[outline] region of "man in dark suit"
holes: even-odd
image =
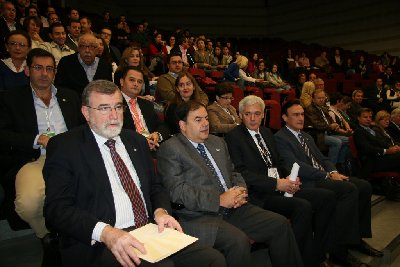
[[[363,102],[364,106],[370,108],[376,113],[382,109],[386,110],[390,112],[391,108],[391,107],[388,100],[387,99],[386,92],[386,88],[384,87],[383,80],[382,78],[378,77],[376,81],[375,85],[365,88],[364,91],[365,100]]]
[[[245,182],[240,174],[234,171],[225,142],[220,138],[209,134],[208,115],[205,106],[192,100],[178,106],[175,113],[179,119],[180,133],[172,137],[160,146],[157,156],[157,171],[165,186],[169,191],[172,201],[179,206],[175,211],[185,231],[199,238],[200,242],[213,247],[223,252],[226,258],[228,266],[251,266],[249,238],[255,241],[268,244],[272,266],[303,266],[293,233],[287,219],[280,215],[260,208],[247,202],[247,191]]]
[[[378,128],[371,128],[372,124],[372,110],[367,108],[361,108],[358,117],[359,124],[354,133],[354,141],[358,151],[362,166],[360,176],[367,178],[371,172],[385,172],[389,171],[400,172],[400,146],[392,144],[391,140],[386,137]],[[400,195],[399,188],[389,185],[389,187],[383,188],[388,198],[395,200],[400,200]],[[381,183],[386,181],[380,181]],[[383,183],[382,186],[386,186]]]
[[[360,239],[363,237],[371,237],[371,187],[369,183],[363,180],[353,177],[348,177],[338,173],[332,162],[319,151],[311,136],[302,131],[304,124],[304,110],[298,101],[288,101],[282,109],[282,117],[286,123],[286,126],[280,129],[275,135],[275,140],[279,151],[286,165],[290,166],[295,162],[300,165],[299,176],[302,180],[303,188],[313,187],[322,188],[333,191],[337,195],[336,216],[336,250],[332,258],[340,263],[348,267],[347,249],[349,245],[355,245],[357,249],[370,255],[377,256],[383,256],[382,252],[376,250],[371,247],[365,242]]]
[[[78,41],[79,39],[81,26],[79,20],[74,20],[72,18],[67,26],[68,35],[67,33],[66,38],[65,44],[70,48],[76,52],[78,52]]]
[[[158,179],[154,174],[154,167],[145,138],[131,130],[122,129],[124,107],[121,93],[116,85],[110,81],[98,80],[90,83],[84,90],[83,95],[82,112],[88,123],[69,132],[56,137],[49,142],[47,158],[43,172],[46,184],[46,196],[44,210],[47,225],[59,233],[61,243],[60,248],[63,266],[136,266],[174,266],[170,259],[164,260],[153,265],[139,259],[133,248],[137,249],[142,253],[146,253],[145,245],[128,233],[128,231],[142,226],[153,220],[157,223],[161,232],[166,226],[182,232],[181,225],[169,214],[170,204],[168,196]],[[177,266],[225,266],[224,259],[220,253],[210,248],[204,248],[194,244],[171,257]]]
[[[21,25],[20,23],[16,21],[16,9],[14,3],[11,1],[4,1],[2,5],[2,15],[0,18],[0,58],[5,58],[6,56],[6,48],[4,43],[4,39],[6,35],[10,32],[14,30],[23,30]]]
[[[112,45],[111,44],[112,32],[111,28],[106,26],[107,27],[102,27],[100,33],[101,36],[104,40],[106,44],[107,45],[103,48],[108,50],[114,62],[118,65],[119,65],[121,57],[121,53],[117,47]]]
[[[69,88],[75,91],[80,95],[81,95],[84,88],[90,81],[100,79],[112,81],[112,69],[111,64],[109,64],[102,58],[96,57],[97,49],[97,42],[95,36],[91,34],[84,34],[79,38],[78,49],[78,53],[63,57],[60,61],[57,67],[57,74],[55,78],[55,85]]]
[[[390,123],[388,129],[387,127],[387,131],[394,140],[396,143],[400,144],[400,108],[396,108],[391,112]]]
[[[153,103],[143,98],[139,97],[141,93],[144,83],[143,74],[141,70],[135,67],[127,67],[124,71],[120,82],[124,103],[128,108],[124,113],[124,128],[132,129],[146,137],[150,148],[153,151],[157,149],[160,142],[169,138],[169,131],[167,125],[161,122],[160,121],[154,109]]]
[[[290,219],[291,223],[305,266],[314,266],[318,263],[325,261],[325,253],[332,251],[334,244],[334,220],[331,215],[335,213],[335,194],[326,189],[312,188],[300,189],[301,181],[290,181],[288,177],[290,171],[285,168],[275,145],[272,133],[268,128],[261,126],[264,115],[264,101],[257,96],[251,95],[241,100],[239,104],[239,115],[243,123],[229,132],[225,137],[231,157],[237,171],[241,173],[247,184],[250,202],[260,207],[283,215]],[[313,238],[312,219],[313,211],[315,220],[314,243]],[[283,197],[283,193],[294,194],[295,198]]]
[[[30,86],[6,91],[2,99],[0,118],[0,138],[2,146],[8,146],[14,159],[14,170],[10,171],[10,176],[16,176],[15,185],[16,196],[15,203],[15,209],[19,216],[29,224],[34,231],[37,237],[41,239],[46,253],[48,244],[46,242],[51,240],[51,235],[46,227],[43,215],[44,183],[42,170],[46,154],[47,143],[51,137],[77,126],[83,122],[80,112],[80,101],[75,92],[65,89],[53,87],[52,83],[55,73],[55,60],[53,55],[42,49],[37,48],[30,51],[27,56],[27,66],[24,73],[30,78]],[[50,263],[45,264],[47,257],[43,257],[43,266],[55,266]]]

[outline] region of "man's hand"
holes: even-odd
[[[387,151],[384,153],[389,154],[394,154],[400,152],[400,147],[397,145],[393,146],[392,146],[385,150]]]
[[[150,149],[150,150],[155,151],[159,146],[159,136],[157,132],[153,132],[155,133],[151,133],[148,137],[147,135],[147,141],[149,145]]]
[[[341,127],[336,123],[331,123],[329,126],[330,129],[334,131],[335,131]]]
[[[159,232],[162,232],[164,229],[164,227],[172,228],[175,229],[180,232],[184,232],[183,231],[179,223],[163,209],[161,208],[159,208],[155,210],[154,215],[156,224],[157,222]]]
[[[277,190],[284,192],[290,193],[291,194],[295,194],[300,188],[301,183],[299,177],[297,177],[296,181],[292,181],[288,178],[290,177],[288,177],[281,179],[277,179]]]
[[[237,208],[243,205],[243,204],[247,203],[247,198],[248,194],[246,189],[242,187],[232,187],[225,192],[220,195],[220,206],[227,208]]]
[[[329,174],[329,178],[332,180],[344,181],[348,181],[349,179],[349,177],[341,174],[337,172],[332,172],[334,173]]]
[[[137,96],[140,98],[147,100],[151,102],[154,102],[155,101],[155,97],[151,95],[145,95],[143,96]]]
[[[121,265],[125,267],[133,267],[140,264],[141,262],[139,258],[136,254],[133,248],[138,249],[141,253],[146,254],[146,251],[143,244],[127,232],[110,226],[106,226],[102,231],[100,239],[107,247],[113,254]]]
[[[41,134],[38,139],[37,141],[37,145],[39,145],[43,147],[44,148],[48,147],[47,146],[47,144],[50,138],[49,136],[42,134]]]

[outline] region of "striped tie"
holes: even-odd
[[[316,168],[322,171],[326,171],[325,170],[322,165],[321,165],[313,154],[305,141],[305,139],[302,133],[298,133],[298,137],[300,140],[301,145],[303,148],[306,154],[311,160],[314,168]]]

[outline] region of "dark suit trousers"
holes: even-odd
[[[207,266],[218,267],[222,266],[223,267],[227,266],[224,257],[221,253],[216,250],[209,247],[202,246],[195,243],[186,248],[159,262],[153,264],[141,259],[140,267],[185,267],[189,266],[194,267],[202,267]],[[105,267],[119,267],[121,266],[112,253],[109,249],[105,249],[103,253],[100,258],[100,262],[92,266]]]
[[[335,211],[336,202],[334,193],[328,190],[317,188],[305,188],[297,192],[293,198],[287,198],[280,195],[272,196],[268,196],[265,201],[264,208],[276,212],[285,216],[290,220],[305,266],[309,266],[314,265],[319,262],[325,257],[325,253],[333,251],[334,245],[334,228],[335,222],[331,218]]]
[[[327,179],[322,180],[316,183],[316,187],[323,188],[333,191],[336,195],[336,230],[335,228],[337,245],[358,244],[362,237],[371,237],[371,198],[372,190],[369,182],[351,176],[349,182],[341,181],[335,181]]]
[[[269,248],[269,255],[273,266],[283,266],[287,267],[292,266],[294,267],[303,266],[302,260],[289,221],[283,216],[250,204],[246,204],[241,207],[233,210],[228,216],[224,217],[225,222],[222,222],[219,227],[214,247],[224,252],[228,266],[251,266],[250,259],[250,251],[249,238],[260,243],[266,243]]]

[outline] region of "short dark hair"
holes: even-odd
[[[352,102],[352,101],[351,97],[347,96],[343,96],[342,101],[343,104],[348,104],[346,103]]]
[[[300,100],[296,99],[297,100],[291,100],[286,102],[282,107],[281,114],[284,115],[282,114],[288,115],[287,110],[288,112],[288,109],[295,105],[301,105],[301,104]]]
[[[30,37],[27,32],[19,30],[15,30],[6,34],[5,38],[4,39],[5,44],[7,44],[10,38],[15,35],[21,35],[25,37],[27,41],[29,47],[30,49],[32,45],[32,41]]]
[[[221,96],[225,94],[232,93],[233,93],[233,86],[231,82],[221,82],[223,83],[219,83],[216,87],[216,96]]]
[[[30,21],[34,21],[34,23],[40,27],[41,29],[43,25],[41,19],[39,17],[35,16],[29,16],[25,18],[23,23],[23,27],[25,31],[28,31],[28,28]]]
[[[119,89],[117,85],[110,81],[106,80],[95,80],[91,82],[84,88],[84,89],[82,93],[82,105],[85,106],[91,105],[89,100],[92,92],[96,92],[102,94],[110,95],[114,94],[118,89],[119,92]]]
[[[324,92],[325,96],[326,94],[326,93],[324,89],[317,89],[313,92],[312,93],[312,98],[314,98],[316,94],[323,92]]]
[[[360,117],[362,113],[373,113],[372,109],[368,108],[360,108],[357,113],[357,117]]]
[[[137,66],[126,66],[122,71],[122,78],[125,78],[127,74],[130,70],[133,70],[138,72],[142,74],[143,78],[144,76],[144,74],[142,70]]]
[[[176,109],[175,110],[175,114],[178,120],[187,121],[187,118],[190,111],[194,111],[200,109],[198,108],[204,107],[205,109],[205,106],[199,102],[194,100],[189,100],[178,105]]]
[[[80,20],[76,19],[70,19],[68,24],[69,26],[73,23],[79,23],[80,25]]]
[[[108,26],[103,26],[102,28],[101,26],[100,32],[100,34],[102,30],[106,29],[111,31],[111,34],[113,32],[112,28]]]
[[[63,27],[65,32],[65,30],[66,30],[64,25],[60,22],[56,22],[52,24],[51,24],[49,28],[49,33],[52,34],[54,29],[54,28],[59,27]]]
[[[182,58],[182,53],[180,52],[174,52],[167,55],[167,62],[169,65],[171,57],[178,56]]]
[[[337,92],[332,92],[329,96],[330,104],[333,105],[337,104],[339,102],[343,99],[343,95],[341,93]]]
[[[35,48],[31,50],[30,51],[27,55],[26,61],[28,67],[31,67],[33,60],[36,57],[49,57],[51,58],[53,62],[53,66],[55,67],[56,65],[54,55],[49,52],[43,49],[39,48]]]

